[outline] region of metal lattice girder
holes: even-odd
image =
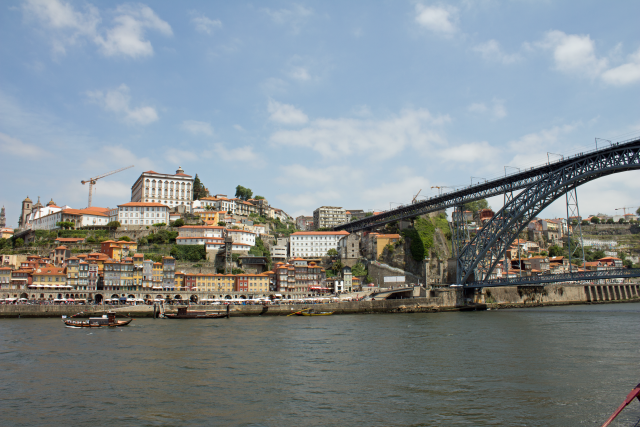
[[[370,229],[392,222],[407,219],[414,218],[427,213],[463,205],[469,202],[503,194],[510,191],[515,191],[529,187],[560,167],[564,167],[591,158],[596,155],[619,151],[625,149],[636,150],[640,145],[640,138],[629,141],[621,142],[605,148],[584,153],[542,166],[533,168],[511,175],[469,186],[457,191],[430,198],[430,199],[395,209],[335,227],[334,230],[345,230],[351,233],[361,230]]]
[[[570,282],[575,281],[601,280],[640,277],[640,269],[633,269],[619,268],[613,269],[593,271],[583,271],[570,273],[554,274],[548,274],[536,276],[526,276],[508,280],[497,279],[475,282],[471,282],[464,286],[470,288],[495,287],[501,286],[528,285],[534,286],[544,283]]]
[[[452,215],[452,222],[451,220],[450,225],[452,236],[452,245],[453,253],[458,261],[463,249],[470,241],[469,231],[464,215],[464,206],[457,206]],[[457,272],[461,271],[458,265]],[[460,277],[456,277],[456,281],[460,279]]]
[[[463,284],[467,281],[480,261],[491,251],[498,255],[483,278],[488,276],[511,243],[531,220],[550,204],[564,194],[589,181],[612,174],[636,169],[640,169],[640,140],[635,144],[614,145],[606,150],[602,150],[574,159],[570,162],[560,162],[549,167],[549,171],[517,195],[490,220],[463,249],[459,257],[458,264],[462,269],[458,274]]]

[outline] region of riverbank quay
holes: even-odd
[[[640,302],[640,284],[584,285],[562,284],[535,287],[529,286],[514,286],[484,289],[476,291],[457,288],[442,288],[426,291],[426,296],[411,298],[332,302],[321,304],[304,304],[230,305],[230,317],[249,316],[285,316],[305,308],[317,308],[323,311],[332,311],[336,314],[429,313],[449,311],[461,311],[584,304],[597,304],[621,302]],[[104,315],[108,311],[135,318],[150,318],[154,316],[154,305],[51,305],[5,304],[0,306],[0,318],[46,318],[76,315],[82,313],[79,317],[86,317]],[[226,313],[226,305],[196,305],[192,304],[190,309]],[[177,312],[177,305],[165,306],[166,313]]]

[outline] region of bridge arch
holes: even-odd
[[[458,283],[465,284],[474,273],[479,263],[484,269],[482,277],[476,277],[475,280],[482,280],[489,276],[499,261],[504,258],[504,252],[531,220],[554,201],[583,184],[604,176],[640,168],[640,144],[617,148],[613,146],[610,150],[596,152],[589,156],[583,156],[575,161],[559,166],[550,166],[548,173],[528,186],[503,207],[461,250],[457,261],[458,273]]]

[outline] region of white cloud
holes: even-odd
[[[131,100],[130,91],[127,85],[123,84],[116,89],[104,92],[102,91],[91,91],[87,92],[87,96],[106,110],[117,114],[123,117],[127,122],[145,125],[149,124],[158,120],[158,116],[155,108],[147,106],[135,108],[130,107]]]
[[[622,85],[634,83],[640,81],[640,49],[636,52],[628,57],[630,62],[608,70],[602,74],[602,79],[607,83],[615,85]]]
[[[456,23],[457,19],[457,9],[452,7],[426,6],[422,4],[418,3],[415,8],[416,14],[415,20],[421,26],[437,34],[445,36],[450,36],[456,33],[458,30]]]
[[[276,180],[280,185],[287,186],[294,182],[297,187],[309,187],[316,188],[319,186],[328,186],[342,182],[348,182],[352,185],[356,184],[360,178],[360,172],[351,165],[334,165],[326,167],[314,168],[298,164],[281,166],[281,175]]]
[[[580,122],[561,126],[556,126],[536,132],[527,134],[516,140],[513,140],[508,143],[509,149],[518,153],[508,162],[509,165],[520,168],[536,166],[547,162],[547,151],[557,152],[561,137],[570,133],[580,126]],[[552,160],[560,158],[556,155],[550,155]]]
[[[237,124],[235,124],[233,125],[234,129],[235,129],[239,131],[243,132],[246,130],[243,127]]]
[[[492,39],[486,42],[477,45],[472,49],[476,52],[480,53],[485,60],[490,61],[500,62],[504,64],[510,64],[515,62],[521,59],[521,56],[518,54],[506,54],[502,49],[498,41]]]
[[[169,24],[161,19],[146,5],[139,4],[137,5],[122,5],[117,7],[116,11],[116,15],[113,20],[115,26],[107,30],[105,37],[97,36],[98,43],[102,46],[103,53],[108,56],[116,56],[120,55],[134,57],[149,56],[153,55],[153,48],[150,42],[145,39],[145,33],[147,29],[155,30],[167,36],[171,36],[173,33]]]
[[[259,158],[251,146],[247,146],[230,149],[226,148],[225,144],[217,143],[213,145],[212,154],[216,156],[225,161],[253,162],[251,166],[255,166],[257,161],[259,161]]]
[[[445,160],[456,162],[470,163],[480,161],[486,162],[492,160],[499,155],[499,150],[495,147],[491,146],[488,142],[484,141],[480,142],[474,142],[444,149],[438,152],[437,155]]]
[[[190,151],[188,147],[184,147],[180,148],[170,148],[165,150],[165,158],[169,163],[173,163],[184,164],[188,162],[195,162],[200,159],[199,155],[195,151]]]
[[[307,81],[311,79],[311,77],[308,71],[305,67],[297,66],[293,67],[292,67],[288,74],[292,79],[300,81]]]
[[[212,34],[213,30],[217,29],[222,27],[222,22],[219,20],[213,20],[209,18],[203,14],[195,11],[190,11],[191,21],[196,31],[203,34]]]
[[[491,106],[487,106],[486,104],[482,103],[474,103],[468,106],[467,108],[469,112],[479,114],[486,113],[490,113],[494,119],[501,119],[506,117],[507,113],[506,109],[504,105],[504,101],[499,99],[494,98]]]
[[[126,56],[135,58],[153,55],[153,48],[150,41],[145,38],[147,30],[153,30],[170,37],[173,33],[169,24],[158,17],[152,9],[142,4],[118,6],[115,10],[106,14],[112,16],[112,26],[100,27],[102,15],[96,7],[89,5],[85,6],[83,11],[76,11],[71,4],[60,0],[27,0],[23,5],[23,10],[27,18],[37,20],[42,27],[50,32],[48,36],[53,46],[54,53],[65,54],[67,47],[81,42],[88,41],[97,45],[105,56]]]
[[[582,75],[590,77],[596,77],[607,67],[608,61],[604,58],[598,58],[595,53],[595,44],[589,35],[568,35],[561,31],[555,30],[546,33],[543,41],[539,43],[541,47],[552,50],[556,69],[564,73]]]
[[[410,203],[414,196],[421,190],[424,195],[433,184],[427,178],[423,177],[408,169],[400,172],[401,179],[396,181],[384,183],[380,185],[363,189],[361,193],[362,202],[369,202],[365,209],[384,210],[388,210],[390,202],[403,204]],[[390,208],[397,208],[398,204],[392,204]]]
[[[308,120],[307,115],[292,105],[280,103],[270,99],[267,108],[270,115],[269,120],[279,123],[286,124],[305,124]]]
[[[47,155],[47,152],[36,146],[25,143],[18,139],[0,132],[0,151],[5,155],[9,155],[21,157],[35,157]]]
[[[101,154],[96,162],[90,165],[90,170],[108,170],[113,169],[116,167],[123,167],[131,164],[135,165],[136,169],[140,169],[144,171],[154,169],[155,165],[153,161],[147,157],[139,157],[128,149],[121,146],[106,146],[101,149]]]
[[[271,18],[274,23],[281,25],[291,25],[293,32],[298,32],[307,18],[313,15],[313,9],[307,8],[298,4],[293,4],[291,8],[287,9],[272,10],[267,8],[263,9],[266,14]]]
[[[433,116],[426,110],[403,110],[400,115],[379,121],[341,118],[337,119],[320,119],[314,120],[306,127],[300,130],[280,130],[271,135],[270,139],[271,145],[309,148],[319,153],[325,158],[338,158],[356,153],[375,159],[387,159],[393,157],[401,152],[406,148],[412,148],[416,155],[426,154],[427,150],[436,145],[441,145],[445,143],[445,139],[441,134],[439,127],[450,121],[448,116]]]
[[[201,135],[199,134],[211,136],[213,135],[213,129],[211,125],[207,122],[203,122],[192,120],[186,120],[182,122],[181,128],[194,135]]]

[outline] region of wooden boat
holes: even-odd
[[[320,312],[313,309],[305,309],[291,314],[298,316],[324,316],[331,315],[335,312]]]
[[[229,318],[229,310],[227,307],[227,313],[218,313],[203,311],[189,311],[187,307],[178,307],[178,313],[173,313],[165,314],[164,317],[171,319],[206,319],[225,318]]]
[[[87,320],[78,320],[71,318],[63,318],[63,321],[66,326],[72,328],[95,328],[104,326],[111,327],[120,327],[125,326],[130,324],[133,319],[119,320],[116,319],[116,314],[112,311],[101,317],[92,317]]]

